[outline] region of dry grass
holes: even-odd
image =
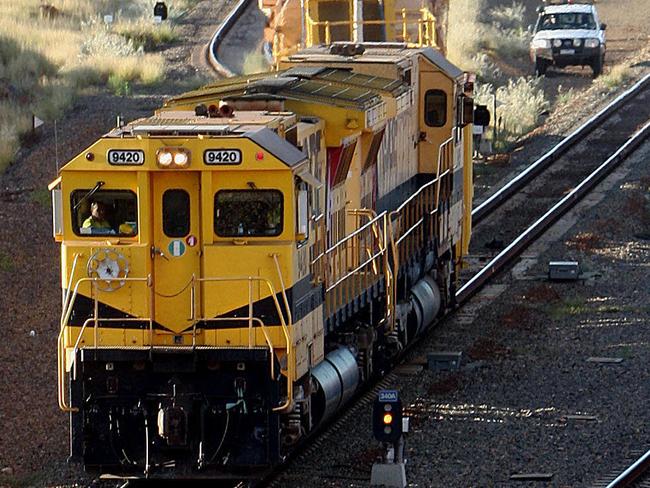
[[[447,57],[454,63],[464,70],[477,72],[477,61],[474,56],[478,51],[484,37],[484,25],[479,22],[479,17],[484,7],[484,0],[455,0],[450,2],[448,15],[447,50]]]
[[[162,44],[166,44],[175,41],[178,37],[172,25],[168,24],[156,24],[140,19],[141,20],[126,22],[121,22],[114,27],[114,31],[126,39],[132,42],[137,49],[141,48],[145,50],[150,50],[155,48]]]
[[[631,79],[632,75],[632,71],[631,66],[627,63],[623,63],[615,66],[607,73],[602,75],[598,78],[598,82],[610,89],[615,89]]]
[[[152,21],[153,3],[148,0],[59,0],[49,3],[38,0],[0,1],[0,171],[13,159],[20,142],[21,134],[30,129],[31,113],[48,122],[57,118],[73,101],[78,92],[89,87],[106,87],[122,92],[125,85],[156,83],[163,78],[164,64],[162,56],[145,52],[163,43],[174,41],[176,34],[168,22],[155,26]],[[171,19],[196,0],[179,0],[175,2],[167,2]],[[114,17],[114,24],[105,26],[103,19],[108,13]]]
[[[487,105],[492,112],[494,94],[496,93],[498,107],[496,120],[492,119],[492,123],[497,123],[499,127],[499,136],[496,144],[500,150],[507,149],[516,140],[536,127],[542,113],[549,109],[550,105],[542,88],[542,82],[540,78],[522,77],[515,79],[510,79],[506,84],[495,89],[495,84],[478,84],[475,94],[476,103]]]
[[[244,74],[252,74],[256,73],[265,72],[269,70],[269,65],[267,61],[261,52],[253,52],[248,55],[245,59],[243,65],[242,70]]]
[[[527,56],[530,35],[524,26],[525,14],[525,7],[520,3],[515,2],[510,6],[502,6],[485,11],[485,0],[455,0],[450,2],[448,20],[447,54],[451,61],[463,69],[476,72],[485,81],[494,81],[494,63],[488,57],[508,62]],[[489,53],[489,56],[476,54],[480,52]]]

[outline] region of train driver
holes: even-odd
[[[91,205],[91,215],[83,221],[82,228],[85,229],[90,229],[90,233],[105,234],[115,233],[107,217],[108,213],[108,208],[105,203],[98,201],[94,201]]]

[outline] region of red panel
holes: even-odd
[[[341,155],[343,150],[343,146],[333,148],[327,147],[327,164],[328,184],[328,188],[332,188],[337,171],[339,165],[341,161]]]

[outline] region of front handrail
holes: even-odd
[[[317,43],[313,32],[314,28],[325,27],[325,44],[331,44],[331,28],[339,26],[349,26],[351,31],[360,27],[377,25],[384,26],[401,26],[400,33],[402,37],[402,41],[414,47],[436,47],[436,37],[435,30],[436,18],[428,9],[424,8],[417,10],[403,8],[399,12],[394,20],[365,20],[315,21],[309,14],[309,9],[306,8],[305,20],[307,24],[307,30],[306,47],[309,47]],[[418,37],[417,42],[411,42],[409,34],[409,27],[416,27],[418,32]],[[409,15],[412,16],[415,14],[419,17],[408,19]],[[394,41],[397,39],[392,39],[388,41]]]
[[[134,318],[100,319],[98,316],[98,302],[95,289],[97,282],[115,281],[126,282],[146,282],[148,286],[151,286],[151,278],[149,276],[145,278],[136,278],[130,277],[104,279],[106,278],[90,277],[80,278],[75,285],[66,307],[62,311],[62,317],[60,330],[57,341],[57,357],[58,401],[60,409],[65,412],[77,412],[78,408],[72,407],[66,399],[65,388],[66,361],[64,340],[66,327],[70,319],[75,301],[81,284],[86,282],[91,283],[91,293],[94,303],[93,312],[93,316],[85,321],[78,336],[75,341],[75,345],[72,366],[76,374],[76,351],[84,331],[89,322],[93,322],[95,327],[94,340],[94,346],[97,347],[97,329],[100,321],[133,321],[144,322],[149,321],[151,330],[153,325],[153,320],[151,317],[147,318]],[[148,310],[151,316],[151,306]]]
[[[64,317],[64,312],[67,308],[72,290],[72,284],[76,270],[77,265],[79,258],[83,255],[80,253],[75,253],[74,256],[68,283],[66,288],[66,292],[63,298],[62,307],[62,312],[60,321],[63,325]]]
[[[287,373],[287,399],[284,404],[273,408],[273,411],[284,411],[290,409],[293,403],[293,384],[294,366],[292,362],[293,355],[292,354],[289,327],[291,324],[291,313],[288,301],[285,294],[284,299],[287,316],[289,323],[286,321],[279,302],[272,282],[266,278],[253,276],[242,276],[238,277],[211,277],[197,278],[195,281],[199,283],[214,282],[238,282],[247,281],[249,284],[249,316],[238,319],[249,321],[249,347],[252,347],[251,334],[253,321],[260,323],[262,331],[269,347],[270,353],[270,360],[273,361],[274,357],[274,346],[269,336],[266,332],[266,326],[264,322],[252,316],[252,282],[258,282],[266,285],[275,306],[280,322],[280,326],[286,341]],[[209,318],[202,317],[197,321],[213,321],[217,319]],[[232,321],[234,318],[221,318],[222,321],[228,320]]]
[[[253,282],[259,282],[265,284],[275,305],[286,344],[287,363],[289,376],[287,398],[283,404],[273,409],[275,411],[285,411],[291,408],[293,400],[293,389],[292,378],[295,373],[292,361],[293,357],[289,329],[291,322],[291,312],[285,290],[283,289],[283,297],[288,324],[277,297],[272,281],[264,278],[251,276],[243,277],[213,277],[197,278],[193,275],[191,291],[191,315],[193,319],[193,336],[192,347],[195,347],[196,323],[201,322],[236,321],[247,321],[249,325],[249,348],[253,347],[252,331],[254,323],[259,325],[270,352],[270,361],[271,375],[275,378],[274,353],[274,346],[267,327],[261,319],[253,316]],[[122,322],[149,322],[150,338],[150,347],[153,348],[153,310],[152,303],[148,304],[149,317],[141,317],[105,318],[100,317],[96,289],[98,282],[115,281],[145,282],[149,288],[153,289],[150,274],[145,278],[122,278],[106,279],[95,277],[87,277],[77,280],[72,292],[67,294],[67,299],[62,312],[61,326],[57,342],[58,362],[58,401],[60,409],[66,412],[77,412],[78,408],[72,407],[66,395],[65,380],[66,375],[65,336],[66,327],[69,323],[80,286],[84,283],[91,283],[91,296],[94,302],[93,315],[84,321],[74,343],[71,370],[74,379],[76,375],[76,357],[84,334],[90,323],[94,328],[93,347],[97,348],[99,344],[98,337],[98,328],[100,323]],[[216,282],[235,282],[246,280],[249,284],[249,317],[197,317],[195,300],[196,294],[195,283]],[[278,268],[281,285],[284,288],[284,281]],[[148,299],[152,301],[152,292]]]

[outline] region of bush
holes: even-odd
[[[448,15],[447,48],[447,57],[454,63],[464,70],[477,72],[476,58],[474,60],[474,55],[478,50],[484,38],[484,25],[479,22],[479,17],[484,5],[484,0],[455,0],[450,2]]]
[[[153,84],[163,78],[164,62],[162,56],[145,54],[143,49],[176,39],[169,21],[157,27],[147,22],[151,19],[153,3],[149,0],[58,0],[53,7],[33,0],[15,0],[0,3],[0,102],[0,168],[6,166],[16,153],[22,134],[31,129],[31,113],[47,121],[55,119],[72,103],[78,91],[91,86],[107,86],[111,90],[122,95],[130,93],[133,83]],[[168,3],[171,19],[196,0],[176,0]],[[116,22],[112,28],[103,24],[103,14],[112,13]]]
[[[495,26],[501,30],[518,30],[523,26],[525,14],[525,8],[523,4],[515,2],[510,6],[501,6],[490,9],[489,16]]]
[[[4,170],[13,160],[20,146],[20,136],[31,129],[31,116],[25,109],[16,103],[0,100],[0,171]]]
[[[117,74],[111,74],[108,79],[107,85],[114,94],[118,96],[126,96],[130,95],[131,91],[129,80],[126,79]]]
[[[143,20],[135,22],[121,23],[115,26],[115,32],[116,32],[134,45],[136,49],[142,49],[146,51],[151,50],[161,45],[175,41],[178,37],[171,25],[167,24],[153,24]]]
[[[509,142],[527,133],[535,127],[542,113],[549,109],[549,103],[541,86],[541,78],[521,77],[515,80],[509,80],[507,85],[498,88],[496,93],[498,102],[502,104],[497,110],[497,115],[502,121],[502,129],[503,139]]]
[[[613,89],[621,85],[626,82],[632,77],[631,68],[629,64],[624,63],[612,67],[609,73],[600,76],[599,81],[601,83],[609,89]]]

